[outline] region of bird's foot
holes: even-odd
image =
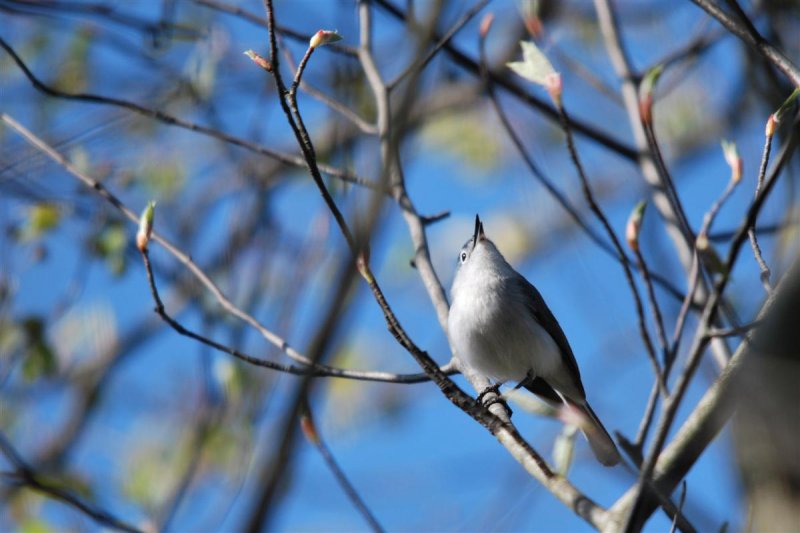
[[[487,409],[491,406],[497,403],[502,404],[510,418],[514,412],[511,409],[504,398],[499,393],[500,384],[498,383],[494,385],[486,387],[478,396],[476,400],[483,405]],[[490,394],[493,394],[494,396],[485,401],[485,397]]]
[[[484,397],[489,394],[494,394],[499,396],[500,382],[495,384],[487,387],[481,392],[479,394],[476,399],[480,403],[484,403]]]

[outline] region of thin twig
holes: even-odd
[[[689,301],[698,287],[702,276],[701,263],[701,253],[695,241],[693,252],[693,258],[689,273],[690,285],[687,297],[680,309],[673,334],[672,342],[665,368],[665,373],[668,379],[672,365],[677,357],[678,350],[689,308]],[[698,233],[700,237],[706,238],[721,208],[731,195],[738,182],[732,179],[728,183],[718,199],[714,202],[704,217],[703,223]]]
[[[639,76],[634,72],[630,59],[623,44],[615,12],[609,0],[595,0],[594,4],[605,47],[620,82],[629,122],[639,154],[637,159],[643,177],[652,188],[653,203],[665,222],[666,230],[672,241],[680,261],[684,268],[688,273],[694,260],[693,249],[696,241],[682,213],[679,198],[670,191],[675,188],[671,181],[664,181],[669,177],[662,159],[660,165],[657,160],[661,152],[653,153],[653,148],[658,148],[658,143],[653,144],[645,126],[640,107],[638,83]],[[712,346],[717,361],[721,366],[730,358],[730,350],[724,342],[716,341]],[[702,306],[707,298],[707,288],[700,278],[698,288],[692,292],[692,305]]]
[[[695,252],[692,256],[692,260],[688,275],[689,284],[685,299],[682,303],[677,316],[673,332],[669,357],[665,366],[667,370],[671,369],[672,363],[677,357],[680,342],[686,321],[699,284],[701,274],[698,254]]]
[[[280,71],[280,60],[278,51],[276,29],[273,11],[270,0],[265,0],[265,6],[267,14],[267,25],[269,40],[270,61],[273,67],[271,72],[278,94],[278,99],[303,155],[304,164],[309,171],[325,203],[333,216],[354,257],[358,251],[358,246],[341,212],[335,203],[322,177],[313,146],[298,109],[296,97],[296,90],[309,59],[315,48],[308,46],[303,59],[299,65],[292,84],[293,90],[287,90]]]
[[[676,513],[674,518],[670,529],[670,533],[675,533],[677,526],[678,522],[678,518],[683,508],[685,502],[687,491],[687,484],[685,480],[683,480],[681,486],[681,493],[678,506],[678,513]]]
[[[370,268],[367,257],[355,245],[343,219],[337,216],[338,210],[331,198],[328,204],[353,253],[357,258],[359,272],[368,285],[381,309],[390,332],[409,353],[438,387],[448,400],[490,431],[531,474],[538,479],[555,495],[567,504],[580,516],[597,527],[602,527],[606,520],[605,511],[564,479],[554,475],[544,461],[519,434],[513,426],[507,424],[468,395],[443,373],[427,353],[421,350],[412,342],[392,311]],[[329,199],[324,184],[315,172],[314,150],[296,104],[281,98],[281,105],[300,146],[314,180],[327,203]],[[274,12],[271,0],[264,0],[268,23],[271,60],[277,60],[277,45],[275,33]],[[281,96],[286,93],[277,64],[273,61],[274,68],[272,73]],[[362,1],[359,5],[360,13],[369,12],[369,6]],[[424,226],[417,215],[415,219],[424,238]],[[410,207],[403,202],[401,206],[408,217],[411,213]],[[362,23],[362,35],[369,32],[369,25]],[[380,129],[381,121],[379,116],[378,123]],[[446,318],[446,304],[445,300],[445,322]]]
[[[647,328],[643,304],[629,264],[625,259],[626,255],[620,241],[603,211],[597,203],[584,170],[575,145],[567,113],[560,100],[557,104],[557,108],[562,118],[561,122],[571,160],[576,169],[580,179],[584,196],[590,208],[605,229],[616,251],[618,261],[622,265],[626,280],[632,293],[636,309],[640,334],[646,349],[647,354],[654,371],[655,376],[662,394],[666,397],[668,393],[665,378],[663,372],[656,356],[655,350]]]
[[[389,382],[398,383],[416,383],[430,381],[426,374],[411,374],[403,375],[389,374],[383,377],[376,373],[360,373],[328,366],[320,363],[312,363],[307,366],[299,366],[283,364],[254,357],[229,346],[220,343],[185,327],[167,313],[156,285],[148,250],[146,249],[141,252],[152,297],[155,304],[154,311],[173,329],[178,333],[250,364],[294,375],[322,377],[342,377],[356,380]]]
[[[637,466],[641,467],[642,451],[653,420],[658,399],[658,389],[657,384],[654,383],[650,393],[646,407],[639,426],[635,440],[634,445],[639,455],[639,462]]]
[[[307,402],[302,409],[300,423],[306,437],[314,446],[350,501],[368,524],[373,531],[378,532],[385,531],[382,527],[339,465],[326,443],[322,438],[320,432],[316,426]]]
[[[276,151],[245,139],[228,134],[216,129],[200,125],[174,116],[160,110],[149,108],[130,101],[87,93],[70,93],[57,89],[46,84],[37,78],[8,43],[0,36],[0,47],[6,51],[36,89],[50,96],[68,100],[88,102],[119,107],[153,119],[166,124],[202,134],[271,158],[291,166],[304,167],[306,163],[302,157]],[[346,182],[381,191],[379,185],[368,179],[354,175],[346,171],[328,165],[320,164],[319,169],[329,175]]]
[[[679,429],[670,443],[659,456],[648,491],[654,486],[661,492],[672,493],[728,421],[738,405],[747,398],[741,395],[741,377],[749,367],[747,362],[754,354],[750,347],[751,334],[739,344],[728,366],[703,396]],[[758,313],[758,320],[762,320],[780,304],[779,299],[791,298],[800,272],[800,261],[795,261],[793,266],[784,275],[778,286],[766,299]],[[622,522],[638,491],[638,486],[633,486],[612,506],[609,530],[620,531],[623,527]],[[651,514],[659,502],[653,497],[658,492],[643,500],[640,524]]]
[[[126,523],[109,512],[85,501],[80,497],[69,490],[44,479],[30,466],[26,463],[3,433],[0,430],[0,451],[14,467],[14,472],[10,474],[3,472],[2,476],[12,482],[24,485],[36,491],[63,502],[88,516],[100,525],[127,532],[140,533],[140,529],[133,525]]]
[[[411,383],[428,381],[424,374],[397,374],[378,372],[346,370],[319,364],[310,366],[308,358],[296,350],[284,339],[268,329],[252,316],[233,304],[203,270],[185,253],[172,243],[158,233],[154,231],[151,239],[158,243],[189,270],[212,294],[225,310],[256,329],[269,343],[275,346],[292,359],[305,366],[295,367],[249,356],[239,358],[256,365],[278,370],[293,368],[299,371],[284,370],[299,375],[313,374],[318,371],[332,376],[369,381],[381,381],[403,383]],[[134,224],[138,224],[139,216],[130,209],[101,183],[79,170],[63,156],[11,117],[4,113],[0,113],[0,120],[16,131],[31,144],[112,205]],[[454,365],[444,365],[443,371],[450,374],[455,372]],[[224,347],[226,351],[232,348]]]
[[[785,54],[768,43],[756,30],[746,17],[742,20],[737,20],[725,12],[711,0],[691,0],[698,6],[707,12],[732,33],[761,53],[767,60],[790,79],[794,87],[800,87],[800,71]]]
[[[634,252],[638,264],[638,268],[642,275],[647,291],[649,302],[658,339],[662,349],[662,364],[666,364],[667,358],[669,351],[669,345],[666,336],[662,313],[655,293],[653,281],[649,268],[639,247],[635,247]]]
[[[665,186],[667,197],[671,200],[673,211],[677,218],[682,230],[689,240],[693,241],[695,238],[676,188],[675,183],[667,167],[659,144],[655,132],[654,125],[653,110],[648,120],[643,120],[643,125],[647,141],[654,160],[656,169],[659,174],[661,181]]]
[[[543,99],[531,94],[511,77],[507,75],[491,72],[490,75],[493,82],[527,104],[539,110],[548,119],[556,122],[559,120],[557,111]],[[638,153],[635,149],[582,121],[575,120],[572,124],[576,132],[595,141],[629,161],[637,161]],[[455,64],[477,76],[480,72],[480,68],[477,62],[462,51],[451,42],[443,45],[443,51],[449,55]],[[406,22],[406,14],[388,0],[374,0],[374,4],[380,7],[393,17]],[[431,37],[434,41],[439,41],[440,37],[435,31]]]
[[[661,416],[650,452],[643,465],[628,512],[627,523],[630,527],[639,523],[641,519],[638,508],[644,492],[644,487],[652,482],[653,472],[660,454],[665,444],[670,428],[685,394],[711,339],[705,333],[713,322],[723,301],[725,289],[731,278],[731,272],[747,236],[748,230],[757,217],[776,182],[784,165],[792,154],[796,143],[793,135],[784,146],[778,161],[763,188],[748,209],[728,251],[722,274],[716,280],[699,320],[699,324],[684,367],[671,394],[664,402]]]
[[[266,18],[237,6],[215,0],[193,0],[196,4],[204,6],[217,11],[233,15],[258,26],[265,28],[267,27],[267,22]],[[299,42],[308,43],[312,36],[279,25],[275,28],[279,34]],[[350,46],[342,43],[333,43],[328,46],[330,50],[343,55],[355,58],[357,55],[357,50]]]
[[[763,257],[757,238],[755,226],[756,222],[754,219],[753,226],[748,230],[748,234],[755,259],[759,266],[760,272],[760,279],[768,295],[772,289],[770,283],[770,270],[766,262]],[[769,160],[773,136],[772,132],[768,132],[765,136],[765,141],[758,173],[755,193],[756,197],[762,189]],[[774,119],[771,115],[769,121]]]
[[[485,36],[481,36],[479,43],[479,63],[490,101],[504,129],[533,176],[548,192],[582,230],[593,243],[606,253],[613,257],[618,257],[615,249],[596,232],[581,216],[577,209],[544,173],[536,163],[525,148],[524,144],[511,123],[505,110],[502,106],[496,93],[493,80],[489,73],[485,51]],[[648,276],[655,281],[672,296],[679,300],[683,299],[683,293],[664,277],[658,274],[648,272]],[[632,265],[631,259],[626,254],[623,260]]]
[[[413,72],[421,72],[440,51],[440,50],[448,44],[458,31],[462,28],[489,3],[490,0],[481,0],[463,14],[434,45],[425,56],[414,60],[392,80],[386,82],[385,86],[387,91],[391,93],[394,88]]]
[[[705,333],[709,337],[730,337],[734,336],[739,337],[743,337],[749,334],[751,330],[761,325],[762,321],[757,320],[750,323],[735,327],[727,328],[711,328]]]

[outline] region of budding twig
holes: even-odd
[[[384,530],[355,488],[335,459],[327,444],[322,439],[307,403],[302,409],[299,422],[301,430],[308,442],[314,446],[350,501],[365,520],[373,531],[380,532]]]

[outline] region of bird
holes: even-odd
[[[493,242],[485,235],[482,220],[476,215],[473,235],[459,251],[457,270],[451,286],[451,305],[448,317],[448,336],[458,360],[482,376],[495,381],[495,385],[482,392],[479,400],[490,390],[496,392],[501,384],[511,381],[540,397],[550,404],[578,414],[580,428],[599,462],[611,467],[621,460],[615,444],[588,402],[576,359],[565,334],[538,290],[509,264]]]

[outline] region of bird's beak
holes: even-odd
[[[483,226],[478,214],[476,214],[475,222],[475,226],[473,238],[473,251],[479,240],[483,240],[485,237]]]

